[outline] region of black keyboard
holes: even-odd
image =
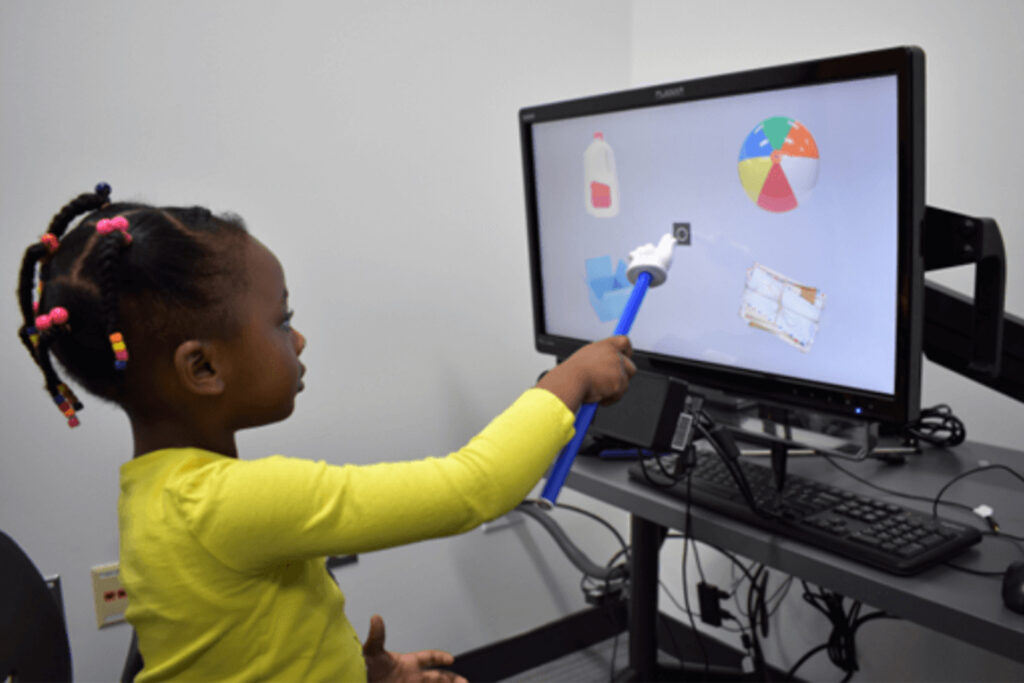
[[[981,533],[977,529],[888,502],[857,494],[796,475],[787,475],[782,493],[777,492],[771,467],[740,458],[737,462],[745,474],[755,501],[762,514],[753,511],[719,456],[713,452],[699,452],[690,470],[689,490],[693,504],[894,574],[909,575],[941,563],[981,540]],[[675,455],[661,456],[661,465],[650,459],[635,463],[629,470],[631,478],[660,489],[677,499],[686,500],[688,487],[685,472],[680,481],[669,476],[676,466]]]

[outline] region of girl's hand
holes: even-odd
[[[627,390],[630,378],[636,373],[636,368],[631,359],[632,349],[629,339],[625,336],[614,336],[584,346],[543,376],[537,383],[537,387],[549,390],[561,399],[573,413],[584,403],[597,403],[607,405],[618,400]]]
[[[375,615],[371,619],[370,629],[363,647],[363,653],[367,668],[367,678],[369,682],[394,683],[468,683],[464,678],[452,672],[435,669],[431,667],[452,665],[454,658],[450,653],[437,650],[428,650],[411,653],[392,653],[384,649],[385,629],[382,617]]]

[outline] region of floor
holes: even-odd
[[[622,634],[617,638],[612,638],[560,658],[503,680],[499,683],[598,683],[613,680],[612,658],[616,659],[614,671],[618,671],[624,668],[628,661],[628,634]]]

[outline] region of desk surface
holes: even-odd
[[[1007,609],[1001,599],[1001,577],[982,577],[940,566],[910,577],[895,576],[695,506],[690,506],[692,538],[717,546],[980,647],[1024,663],[1024,616]],[[859,462],[835,461],[872,484],[902,492],[932,497],[956,475],[983,464],[1005,464],[1024,474],[1024,452],[969,442],[954,449],[931,449],[910,457],[904,465],[890,465],[874,460]],[[681,529],[685,520],[686,504],[661,492],[630,480],[627,471],[630,463],[580,456],[574,464],[566,484],[573,489],[668,528]],[[992,507],[1003,531],[1024,536],[1024,483],[1006,472],[997,470],[978,473],[954,484],[942,497],[974,506],[984,503]],[[853,479],[819,457],[791,457],[788,471],[851,491],[928,512],[932,504],[888,495]],[[983,571],[1002,571],[1014,560],[1024,560],[1024,544],[988,537],[954,560],[959,565]],[[982,527],[981,519],[955,508],[940,505],[939,515]]]

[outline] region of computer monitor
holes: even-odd
[[[630,335],[639,367],[740,396],[884,423],[905,423],[919,415],[923,281],[921,228],[924,212],[924,53],[919,48],[902,47],[696,79],[522,108],[519,115],[523,158],[536,348],[562,358],[584,344],[611,334],[632,288],[624,273],[628,252],[673,231],[681,236],[666,283],[647,292]]]

